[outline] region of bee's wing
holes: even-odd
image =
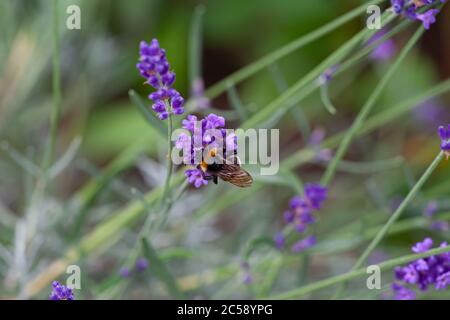
[[[239,166],[238,164],[225,164],[221,170],[215,174],[223,180],[233,184],[234,185],[240,187],[251,187],[253,180],[250,174]]]

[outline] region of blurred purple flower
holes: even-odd
[[[292,249],[291,247],[292,252],[293,252],[297,253],[305,250],[315,245],[316,243],[316,237],[312,235],[306,238],[300,240],[293,244]]]
[[[327,162],[331,160],[332,156],[332,152],[330,149],[326,148],[321,148],[320,144],[321,144],[324,138],[326,133],[324,129],[320,127],[313,129],[309,139],[308,144],[315,149],[316,152],[315,157],[316,160],[321,161]]]
[[[437,202],[433,200],[433,201],[428,202],[425,208],[423,213],[425,217],[430,218],[437,212],[438,208]]]
[[[207,109],[211,106],[210,99],[205,96],[204,93],[204,83],[203,79],[199,78],[198,78],[193,81],[191,89],[191,93],[194,104],[195,105],[201,110]]]
[[[293,224],[294,229],[299,233],[305,232],[308,226],[315,223],[315,217],[312,212],[319,210],[322,206],[327,197],[327,188],[317,183],[305,184],[303,197],[295,196],[289,201],[289,209],[285,211],[283,216],[286,223],[289,224]],[[310,236],[296,242],[292,247],[293,252],[299,252],[315,244],[316,240],[315,236]],[[276,247],[280,249],[285,246],[285,240],[282,233],[278,233],[274,239]]]
[[[49,297],[50,300],[74,300],[74,297],[73,290],[61,284],[57,281],[52,282],[52,291]]]
[[[122,267],[119,271],[119,273],[120,277],[124,278],[128,278],[129,277],[131,273],[129,268],[127,267]]]
[[[373,265],[378,264],[389,259],[389,256],[383,251],[379,250],[375,250],[369,257],[368,259],[368,263],[369,265]]]
[[[446,119],[450,118],[450,111],[443,105],[437,100],[433,99],[426,101],[413,109],[412,113],[415,119],[420,122],[426,127],[436,127],[441,123],[442,119]]]
[[[430,225],[430,229],[436,231],[440,231],[445,232],[450,230],[450,224],[446,221],[435,221]]]
[[[305,231],[307,225],[311,224],[315,221],[311,213],[311,208],[305,200],[299,196],[294,196],[290,202],[290,206],[289,210],[284,213],[284,218],[286,223],[293,223],[295,228],[297,232],[301,233]]]
[[[275,236],[274,238],[275,246],[280,250],[284,249],[285,243],[285,237],[283,233],[282,232],[278,232]]]
[[[171,70],[167,59],[165,50],[160,47],[157,39],[153,39],[149,44],[144,41],[141,41],[140,46],[140,54],[139,61],[136,65],[140,72],[141,76],[148,80],[145,82],[157,90],[150,94],[149,98],[154,101],[152,108],[158,115],[161,120],[167,119],[168,115],[171,113],[179,115],[184,112],[183,103],[184,105],[184,100],[178,91],[177,91],[171,87],[175,81],[175,73]]]
[[[250,270],[250,266],[248,262],[244,261],[245,262],[241,262],[242,280],[243,283],[247,285],[248,285],[252,284],[253,280],[252,274],[251,274]]]
[[[309,141],[308,143],[312,146],[317,146],[321,144],[326,134],[325,130],[321,127],[317,127],[316,129],[315,127],[310,136]]]
[[[395,54],[396,50],[395,42],[391,39],[387,39],[379,44],[375,49],[371,52],[370,57],[374,60],[379,62],[388,60]],[[380,30],[382,31],[377,32],[368,42],[369,45],[377,42],[386,34],[385,30]]]
[[[136,271],[141,272],[145,271],[148,267],[148,260],[144,258],[140,258],[136,260],[135,267]]]
[[[394,293],[394,299],[397,300],[415,300],[416,298],[416,293],[412,290],[401,285],[397,283],[393,283],[392,285],[392,289]]]

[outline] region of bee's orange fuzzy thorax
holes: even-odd
[[[208,165],[205,161],[203,161],[200,163],[200,167],[203,172],[206,172]]]

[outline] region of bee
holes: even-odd
[[[217,151],[215,148],[208,152],[207,158],[214,158],[221,161],[211,163],[207,163],[206,158],[201,162],[198,167],[206,174],[206,180],[213,180],[213,184],[218,184],[218,178],[219,178],[236,186],[241,187],[249,187],[252,185],[253,179],[251,175],[248,172],[241,168],[237,155],[235,154],[229,159],[218,158]]]

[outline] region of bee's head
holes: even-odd
[[[210,158],[214,158],[216,156],[217,152],[217,148],[215,148],[211,149],[208,153],[208,157]]]
[[[211,161],[208,159],[215,158],[217,154],[217,148],[211,148],[213,149],[209,150],[207,154],[201,163],[200,166],[203,172],[206,172],[208,165]]]

